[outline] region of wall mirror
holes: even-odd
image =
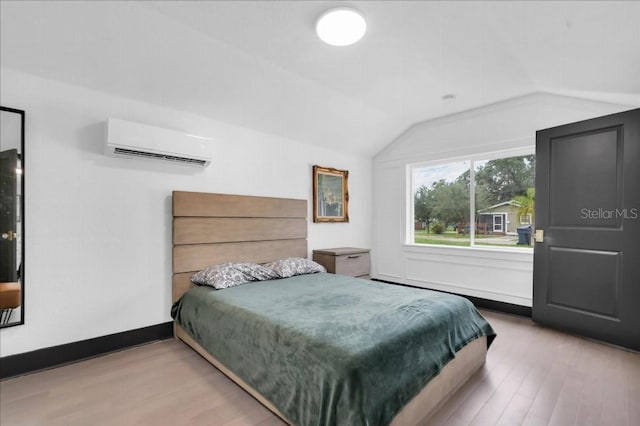
[[[25,111],[6,107],[0,107],[0,328],[24,324],[24,230],[25,226],[24,213],[24,135]]]

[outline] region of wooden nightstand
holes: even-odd
[[[313,251],[313,260],[322,265],[331,273],[346,275],[368,279],[370,272],[370,249],[347,247],[341,247],[342,248],[321,249]]]

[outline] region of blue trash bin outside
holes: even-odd
[[[532,227],[529,225],[525,226],[522,226],[517,228],[518,236],[518,240],[517,245],[531,245],[531,241]]]

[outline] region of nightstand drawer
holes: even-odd
[[[370,257],[368,249],[348,247],[325,249],[313,251],[313,260],[322,265],[331,273],[367,278],[370,273]]]
[[[335,265],[336,273],[343,274],[341,275],[359,276],[369,275],[370,271],[370,266],[369,253],[358,253],[360,254],[355,254],[336,256],[335,259]]]

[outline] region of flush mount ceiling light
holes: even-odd
[[[320,39],[326,43],[335,46],[347,46],[355,43],[363,37],[366,31],[366,23],[361,13],[354,9],[350,8],[334,8],[323,13],[319,18],[316,24],[316,31]]]

